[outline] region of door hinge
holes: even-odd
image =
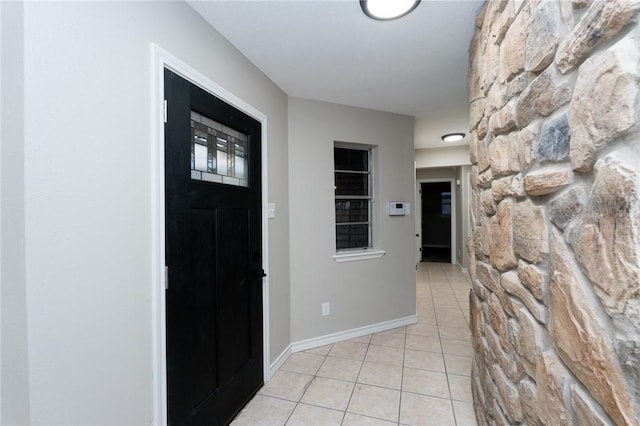
[[[167,123],[168,119],[168,103],[166,99],[164,101],[164,123]]]
[[[169,286],[169,267],[167,266],[165,266],[165,290],[168,290]]]

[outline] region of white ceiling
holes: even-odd
[[[200,1],[188,0],[189,4],[286,93],[292,96],[416,116],[415,148],[433,148],[445,146],[439,136],[453,132],[468,132],[467,74],[469,45],[473,35],[475,17],[483,1],[444,1],[424,0],[411,14],[394,21],[374,21],[363,14],[357,0],[258,0],[230,0]],[[468,143],[466,139],[446,146]]]

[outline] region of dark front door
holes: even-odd
[[[168,269],[168,288],[166,293],[168,419],[170,425],[219,425],[228,423],[263,384],[262,317],[261,188],[261,126],[259,122],[171,72],[165,69],[165,97],[167,101],[167,122],[165,126],[166,262]]]
[[[432,183],[421,183],[422,215],[422,260],[436,262],[451,262],[451,184],[448,182],[436,182]]]

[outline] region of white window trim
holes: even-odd
[[[364,260],[376,259],[380,258],[386,254],[386,250],[376,249],[358,249],[351,251],[343,250],[333,255],[333,260],[340,263],[345,262]]]
[[[370,232],[371,232],[370,241],[371,247],[365,248],[360,248],[336,250],[335,254],[331,258],[338,263],[378,259],[382,257],[386,254],[385,250],[376,247],[376,238],[375,225],[377,221],[375,211],[376,192],[375,178],[377,161],[376,160],[376,152],[377,146],[365,144],[336,141],[334,141],[334,147],[352,149],[369,150],[370,184],[371,196],[370,213],[371,217],[370,221],[371,225]]]

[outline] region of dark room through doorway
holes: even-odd
[[[452,193],[451,182],[422,182],[420,187],[422,212],[421,217],[421,226],[422,230],[421,235],[421,260],[424,262],[436,262],[451,263],[451,242],[452,198]]]

